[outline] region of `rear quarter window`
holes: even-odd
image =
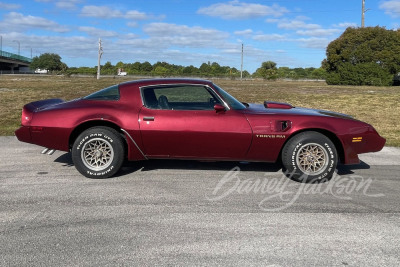
[[[88,100],[120,100],[119,85],[114,85],[96,92],[89,95],[83,98],[83,99]]]

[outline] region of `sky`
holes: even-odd
[[[19,48],[21,56],[31,57],[38,56],[43,53],[55,53],[60,55],[63,61],[70,67],[97,66],[99,41],[101,37],[103,52],[101,63],[109,61],[114,65],[118,62],[130,63],[147,61],[153,64],[159,61],[186,66],[192,65],[198,67],[203,63],[216,62],[223,66],[241,68],[241,48],[243,43],[243,69],[252,73],[265,61],[275,61],[279,67],[319,67],[325,56],[327,44],[340,36],[347,27],[361,27],[362,0],[248,0],[218,1],[204,0],[200,1],[178,0],[134,0],[130,1],[90,0],[64,0],[4,1],[0,0],[0,31],[2,50],[17,54]],[[365,0],[365,26],[382,26],[388,29],[396,29],[400,27],[400,0]]]

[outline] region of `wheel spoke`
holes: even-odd
[[[87,143],[82,150],[81,154],[81,158],[84,164],[90,169],[94,171],[100,171],[106,169],[110,165],[112,161],[114,156],[114,152],[112,147],[110,143],[106,140],[100,138],[96,138]]]
[[[299,167],[305,174],[310,175],[316,175],[322,172],[325,168],[327,164],[328,155],[326,149],[322,146],[318,144],[307,144],[300,148],[297,154],[297,163]]]

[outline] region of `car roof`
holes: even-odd
[[[214,84],[211,81],[207,80],[200,79],[182,78],[159,78],[155,79],[144,79],[128,81],[120,84],[123,85],[138,85],[139,87],[144,86],[156,85],[175,84],[205,84],[210,85]]]

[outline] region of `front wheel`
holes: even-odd
[[[121,168],[124,158],[124,148],[123,141],[118,132],[111,128],[105,127],[94,127],[88,129],[80,134],[73,144],[72,153],[72,159],[76,168],[80,173],[89,178],[107,178],[113,176]]]
[[[282,151],[282,163],[287,176],[299,182],[307,182],[320,181],[323,179],[329,180],[328,179],[332,178],[336,168],[338,160],[338,155],[335,147],[331,140],[326,136],[320,133],[312,131],[308,131],[299,134],[290,139],[284,147]]]

